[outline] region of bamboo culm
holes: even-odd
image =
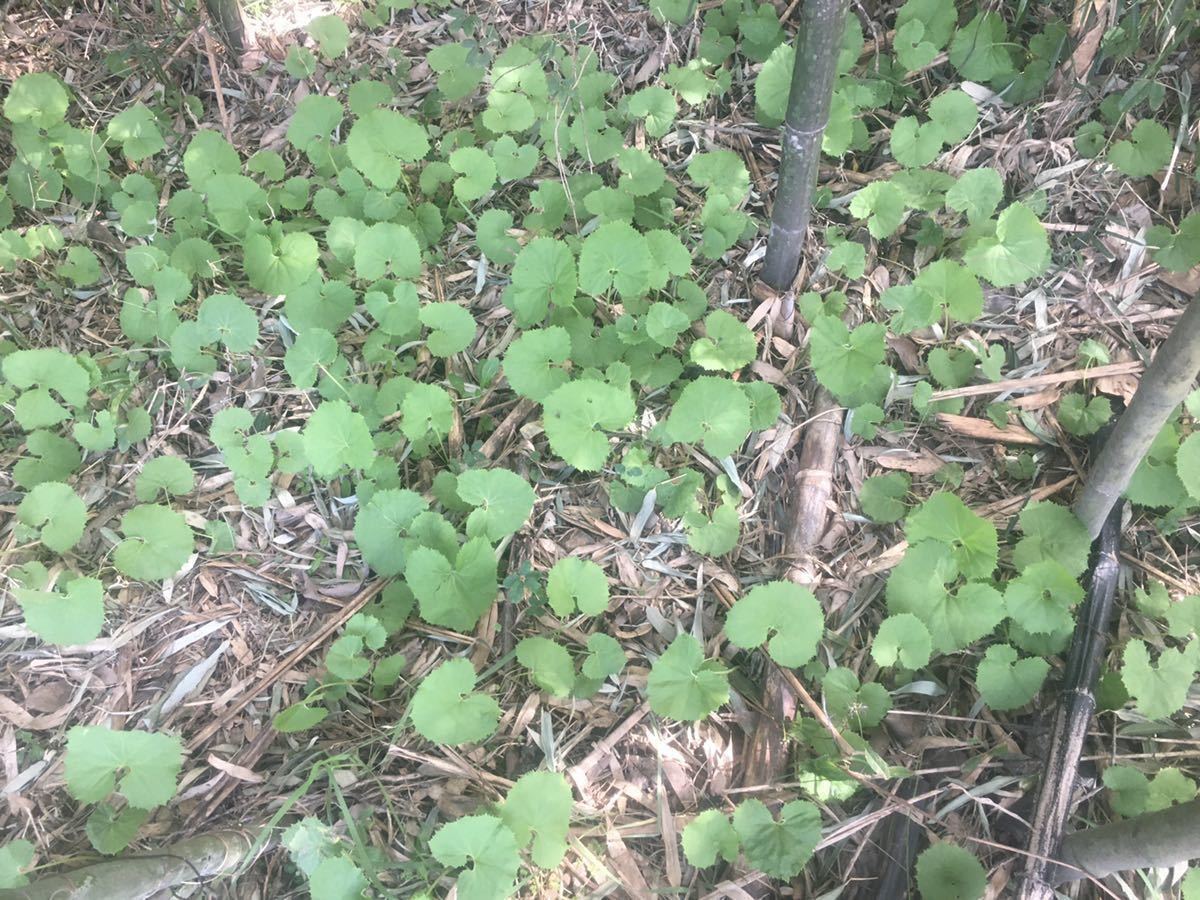
[[[1076,501],[1074,511],[1094,539],[1098,535],[1109,511],[1121,496],[1152,443],[1168,419],[1189,393],[1200,370],[1200,304],[1193,298],[1148,367],[1131,401],[1092,467],[1084,487]]]
[[[848,4],[848,0],[804,0],[801,9],[795,59],[782,138],[783,152],[764,264],[761,275],[763,281],[780,291],[789,290],[798,271],[811,210],[811,201],[821,150],[823,132],[828,122],[832,95]]]

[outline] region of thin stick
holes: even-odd
[[[223,91],[219,75],[211,36],[207,27],[204,27],[203,33],[205,48],[210,70],[210,74],[213,81],[216,100],[224,134],[229,143],[233,143],[232,133],[228,115],[223,96]]]
[[[1068,383],[1077,381],[1117,375],[1134,374],[1141,372],[1144,365],[1139,361],[1128,361],[1081,369],[1016,379],[1010,379],[984,384],[932,392],[931,401],[973,396],[981,396],[1019,390],[1023,392],[1029,392],[1048,385]]]

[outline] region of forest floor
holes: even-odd
[[[760,335],[760,352],[750,371],[782,391],[784,419],[755,438],[735,460],[742,481],[741,538],[734,552],[714,559],[690,551],[682,531],[661,517],[628,515],[613,508],[601,480],[537,470],[529,405],[485,392],[459,410],[465,428],[485,419],[497,426],[487,441],[465,448],[493,464],[535,474],[535,512],[509,545],[500,573],[510,597],[541,589],[536,577],[567,554],[598,561],[610,580],[609,628],[630,661],[621,678],[589,700],[552,698],[506,664],[518,640],[543,626],[529,608],[498,602],[470,636],[416,622],[394,643],[414,681],[448,654],[467,652],[503,711],[496,740],[466,752],[392,734],[407,696],[352,702],[316,730],[283,736],[270,727],[272,715],[304,696],[337,629],[379,591],[350,539],[354,512],[343,498],[309,490],[287,473],[276,476],[270,503],[244,506],[196,420],[236,399],[277,422],[302,420],[312,403],[262,364],[218,374],[198,393],[176,394],[169,370],[149,367],[136,393],[157,402],[152,440],[116,461],[85,467],[78,482],[95,515],[78,555],[104,556],[140,464],[167,444],[199,472],[198,488],[182,503],[193,522],[224,521],[233,529],[235,552],[199,557],[160,587],[127,580],[108,602],[106,636],[68,650],[30,642],[12,602],[0,599],[0,759],[4,783],[0,834],[32,840],[40,868],[75,867],[95,857],[84,834],[85,811],[62,791],[61,747],[70,726],[106,722],[180,733],[188,751],[178,795],[143,826],[136,847],[152,848],[219,827],[249,827],[279,816],[355,822],[355,841],[409,867],[391,875],[398,896],[428,884],[428,870],[405,852],[427,839],[432,823],[470,813],[502,795],[519,775],[547,759],[570,777],[577,810],[564,866],[522,886],[525,896],[833,896],[870,896],[900,801],[888,792],[850,803],[828,795],[824,853],[789,887],[766,887],[761,875],[732,866],[702,873],[686,864],[677,839],[684,822],[702,810],[756,796],[772,802],[806,789],[800,782],[744,783],[744,748],[758,721],[761,672],[751,664],[734,673],[730,705],[694,725],[670,723],[653,714],[642,696],[651,661],[678,629],[712,638],[715,612],[730,607],[748,581],[783,577],[793,563],[783,552],[815,386],[805,362],[804,329],[781,296],[754,286],[766,226],[715,264],[704,287]],[[903,555],[903,532],[862,515],[857,499],[864,477],[906,471],[918,492],[946,485],[1005,531],[1030,497],[1068,501],[1085,470],[1086,450],[1065,435],[1054,414],[1084,340],[1102,343],[1115,369],[1092,386],[1116,400],[1131,397],[1140,368],[1200,284],[1200,271],[1173,275],[1151,264],[1139,239],[1163,217],[1177,221],[1195,189],[1188,159],[1178,159],[1162,184],[1079,163],[1069,140],[1095,104],[1084,89],[1058,77],[1042,101],[995,109],[984,135],[941,160],[948,172],[990,166],[1019,194],[1041,189],[1057,266],[1021,292],[989,288],[972,336],[1007,348],[1006,376],[972,395],[962,414],[879,432],[870,442],[845,432],[835,458],[829,524],[809,564],[839,661],[866,677],[886,576]],[[198,28],[155,13],[151,2],[74,4],[67,15],[49,1],[0,5],[0,79],[52,70],[71,86],[86,118],[104,119],[134,101],[174,90],[201,98],[194,122],[219,129],[242,151],[286,150],[285,134],[295,103],[322,85],[285,74],[283,58],[321,3],[246,4],[259,45],[238,61]],[[1032,781],[1046,732],[1049,696],[1021,714],[994,713],[975,699],[971,679],[950,665],[893,693],[893,708],[871,745],[884,761],[924,776],[943,829],[989,860],[991,896],[1001,896],[1019,861]],[[592,48],[629,91],[691,55],[699,29],[662,26],[639,3],[470,3],[481,44],[541,32]],[[0,273],[1,327],[36,344],[101,355],[121,345],[118,286],[46,303],[37,286]],[[780,152],[777,132],[755,123],[752,100],[734,100],[680,117],[678,142],[661,145],[673,170],[700,144],[737,151],[752,174],[748,213],[765,223]],[[1152,759],[1200,779],[1200,732],[1142,733],[1118,709],[1098,716],[1085,751],[1081,818],[1093,819],[1098,763]],[[391,72],[403,58],[412,107],[434,88],[425,53],[455,31],[454,18],[419,6],[382,28],[354,29],[349,58]],[[1121,596],[1152,579],[1183,595],[1198,593],[1195,517],[1169,532],[1140,512],[1125,525]],[[494,357],[513,335],[496,283],[479,284],[472,235],[459,227],[427,277],[431,294],[468,304],[482,329],[471,353]],[[240,877],[206,886],[203,896],[284,898],[306,894],[283,849],[269,848]],[[844,288],[869,319],[904,264],[872,240],[864,277]],[[837,200],[892,172],[890,161],[864,155],[821,167],[820,182]],[[919,372],[922,345],[910,335],[888,339],[901,371]],[[1011,400],[1022,423],[998,434],[983,409],[995,400]],[[0,461],[0,509],[10,516],[21,494],[5,481],[18,456],[14,446]],[[120,251],[121,238],[97,219],[86,233],[99,253]],[[863,59],[887,51],[890,33],[866,20]],[[839,285],[813,254],[816,286]],[[417,489],[429,488],[433,467],[414,466]],[[710,457],[695,452],[691,464],[721,474]]]

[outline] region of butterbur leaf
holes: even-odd
[[[291,232],[281,236],[277,242],[266,234],[248,234],[243,242],[243,264],[247,278],[252,286],[265,293],[273,295],[289,294],[299,289],[318,271],[318,247],[316,241],[311,235],[301,232]]]
[[[363,647],[363,639],[360,635],[344,634],[333,641],[326,655],[325,664],[330,674],[343,681],[354,682],[364,677],[370,671],[371,661],[362,655]]]
[[[998,644],[989,647],[977,670],[976,685],[984,701],[995,710],[1016,709],[1032,701],[1038,694],[1049,670],[1049,665],[1044,659],[1033,657],[1018,660],[1017,650],[1006,644]]]
[[[114,548],[113,559],[117,568],[131,578],[146,581],[158,581],[172,577],[181,569],[193,551],[194,541],[192,531],[182,514],[161,505],[143,504],[131,508],[122,518],[121,529],[126,538]]]
[[[507,469],[471,469],[458,476],[457,491],[459,498],[474,507],[466,522],[468,537],[481,535],[494,543],[519,530],[532,512],[535,494],[527,480]]]
[[[1084,592],[1070,571],[1056,560],[1049,559],[1027,565],[1021,575],[1007,583],[1004,597],[1008,615],[1030,632],[1044,634],[1070,628],[1073,622],[1070,610],[1082,600]]]
[[[214,294],[205,298],[198,311],[197,320],[202,340],[206,343],[220,343],[228,352],[245,353],[253,349],[259,338],[258,320],[253,310],[240,298],[227,294]]]
[[[498,588],[496,571],[497,567],[495,554],[486,539],[477,537],[470,540],[460,548],[453,563],[437,551],[424,546],[413,548],[405,564],[405,578],[419,602],[420,615],[426,622],[462,631],[469,631],[494,602]]]
[[[877,683],[860,684],[858,677],[849,668],[839,667],[828,671],[822,680],[822,687],[826,707],[832,717],[858,732],[875,727],[881,722],[891,708],[891,700],[885,688]]]
[[[1130,817],[1145,813],[1150,791],[1150,780],[1140,771],[1130,766],[1122,765],[1113,765],[1105,769],[1102,778],[1104,785],[1110,791],[1109,801],[1114,811],[1123,816]]]
[[[598,381],[584,380],[565,384],[553,391],[544,401],[544,423],[546,435],[554,452],[570,465],[582,471],[600,471],[610,453],[609,439],[605,431],[614,431],[625,427],[634,417],[635,405],[628,391]]]
[[[1020,203],[1013,203],[999,215],[994,237],[981,237],[965,252],[964,261],[969,269],[998,287],[1011,286],[1038,276],[1046,271],[1050,262],[1050,248],[1046,231],[1032,210]]]
[[[463,44],[453,43],[445,43],[433,48],[427,55],[427,60],[431,68],[438,73],[438,89],[447,101],[453,102],[462,99],[471,93],[482,81],[486,71],[483,67],[469,64],[470,49]]]
[[[688,384],[680,394],[667,419],[667,430],[673,440],[701,444],[706,451],[718,459],[736,453],[751,431],[749,400],[737,383],[729,379],[710,376],[702,376]]]
[[[501,265],[512,265],[520,248],[520,244],[508,232],[514,225],[513,217],[507,210],[487,209],[478,219],[476,225],[476,237],[480,250],[490,262]]]
[[[184,152],[184,171],[191,186],[202,192],[207,181],[217,175],[236,175],[241,167],[241,160],[231,144],[218,133],[210,128],[203,128],[193,135]]]
[[[897,186],[886,181],[873,181],[864,188],[855,193],[850,204],[850,210],[856,217],[867,220],[868,230],[873,237],[879,240],[889,236],[898,229],[907,211],[903,194]]]
[[[603,632],[598,632],[589,636],[587,643],[588,653],[585,657],[581,666],[582,675],[586,678],[598,681],[618,674],[623,670],[626,660],[624,651],[616,640]]]
[[[566,618],[578,612],[587,615],[599,615],[607,609],[609,598],[609,591],[607,579],[602,568],[594,562],[576,557],[565,557],[554,564],[548,575],[546,589],[548,603],[557,616]]]
[[[432,438],[440,438],[448,435],[453,423],[453,405],[449,395],[444,389],[434,384],[418,383],[410,386],[401,405],[401,432],[411,441],[417,444],[424,444]]]
[[[309,94],[300,100],[296,105],[286,133],[287,141],[300,151],[307,152],[320,142],[328,141],[332,133],[342,121],[344,114],[344,108],[335,98],[319,94]]]
[[[955,33],[949,48],[949,59],[963,79],[974,81],[988,81],[1011,73],[1014,68],[1004,20],[997,12],[979,12],[973,19]]]
[[[690,865],[701,868],[713,865],[719,857],[730,863],[736,862],[739,850],[739,838],[728,816],[715,809],[711,809],[698,814],[684,829],[682,835],[682,844],[685,855]]]
[[[66,586],[65,591],[43,591],[24,588],[14,588],[14,595],[23,610],[26,626],[46,642],[60,646],[72,646],[88,643],[100,635],[104,619],[104,586],[99,580],[92,578],[75,578]]]
[[[149,108],[140,102],[129,107],[109,121],[107,131],[109,138],[121,144],[124,155],[133,162],[138,162],[163,150],[166,146],[153,114]]]
[[[25,839],[11,840],[0,847],[0,889],[11,889],[21,887],[30,882],[23,872],[31,868],[35,853],[34,845]]]
[[[170,801],[176,790],[176,783],[183,759],[183,744],[175,735],[137,731],[117,731],[101,726],[74,726],[68,734],[64,772],[68,790],[75,799],[87,803],[101,802],[115,791],[120,793],[133,808],[149,810]]]
[[[573,803],[571,790],[566,780],[561,774],[542,771],[531,771],[522,776],[510,790],[499,812],[501,819],[513,834],[519,847],[524,847],[533,839],[531,855],[537,866],[549,869],[557,867],[565,854],[567,847],[566,840]]]
[[[501,900],[512,893],[520,863],[517,841],[513,833],[500,818],[489,815],[473,815],[460,818],[442,826],[430,841],[430,850],[436,860],[444,865],[460,869],[457,880],[457,896],[463,900]]]
[[[770,384],[760,381],[748,381],[740,384],[750,403],[750,417],[752,430],[763,430],[773,427],[778,420],[782,410],[782,405],[776,389]]]
[[[1144,119],[1137,122],[1127,140],[1116,141],[1108,151],[1107,159],[1124,174],[1131,177],[1149,176],[1165,167],[1170,160],[1174,142],[1166,128],[1159,123],[1149,119]]]
[[[1082,393],[1068,393],[1061,398],[1058,409],[1058,419],[1064,430],[1077,437],[1087,437],[1095,433],[1108,421],[1112,414],[1110,402],[1106,397],[1098,396],[1094,397],[1089,401]]]
[[[953,844],[942,841],[932,845],[919,855],[916,867],[917,884],[923,900],[978,900],[983,897],[988,885],[986,870],[971,853]]]
[[[567,650],[549,638],[535,636],[526,638],[519,642],[516,648],[517,660],[530,671],[531,678],[538,687],[557,697],[565,697],[569,695],[575,683],[575,673],[573,661]]]
[[[454,302],[441,302],[424,305],[420,310],[419,316],[421,323],[431,330],[427,340],[427,346],[431,354],[440,357],[448,357],[465,349],[475,337],[476,323],[474,316],[466,309]]]
[[[272,726],[281,733],[295,733],[304,731],[316,726],[328,716],[329,710],[323,707],[314,707],[302,702],[286,707],[272,719]]]
[[[335,14],[320,15],[310,21],[307,27],[308,32],[316,42],[322,57],[327,60],[332,60],[342,55],[347,49],[350,38],[350,31],[345,21]]]
[[[66,483],[47,481],[36,486],[28,493],[17,508],[17,519],[22,525],[36,533],[44,546],[58,553],[65,553],[73,547],[82,536],[86,521],[86,505]]]
[[[451,168],[460,176],[455,180],[453,188],[455,196],[464,204],[468,204],[483,197],[490,192],[495,184],[497,175],[496,164],[488,153],[480,148],[467,146],[456,149],[450,156],[448,161]]]
[[[538,148],[530,144],[518,144],[510,135],[504,135],[494,143],[491,151],[495,166],[497,177],[504,182],[508,182],[526,178],[530,176],[537,164],[539,156]]]
[[[513,390],[521,396],[540,402],[569,380],[568,374],[562,367],[568,360],[571,350],[570,336],[564,327],[553,326],[548,328],[525,331],[509,345],[503,360],[503,370]]]
[[[312,897],[319,897],[323,900],[359,900],[368,885],[368,879],[348,856],[340,855],[321,860],[309,876],[309,890]]]
[[[785,116],[796,52],[790,42],[784,42],[774,49],[763,65],[754,83],[756,116],[760,123],[768,127],[777,126],[783,122]]]
[[[967,583],[953,593],[946,587],[957,579],[959,572],[951,547],[938,541],[924,541],[909,547],[901,562],[892,572],[887,584],[888,611],[893,614],[912,613],[925,624],[933,640],[934,651],[948,653],[963,648],[992,631],[1005,615],[1004,599],[998,591],[985,583]]]
[[[568,306],[574,301],[577,283],[575,260],[567,244],[552,238],[539,237],[527,244],[517,256],[512,272],[512,283],[504,295],[505,305],[514,312],[517,326],[522,327],[538,324],[545,318],[551,303],[560,306]]]
[[[740,523],[736,503],[726,500],[712,511],[711,517],[694,510],[684,516],[683,521],[687,532],[688,546],[697,553],[712,556],[719,556],[731,552],[736,546],[740,531]]]
[[[951,548],[959,570],[968,578],[987,578],[995,569],[998,556],[998,538],[995,527],[991,523],[974,513],[956,496],[947,492],[939,492],[932,495],[906,521],[906,534],[911,545],[927,540],[939,541]]]
[[[965,171],[946,193],[946,204],[949,208],[966,213],[969,222],[973,224],[987,220],[994,212],[1003,198],[1004,190],[1003,178],[991,167],[981,167]]]
[[[1146,241],[1148,245],[1155,248],[1152,254],[1154,261],[1164,268],[1174,272],[1185,272],[1200,263],[1200,213],[1192,213],[1181,221],[1178,232],[1174,233],[1164,226],[1155,226],[1146,233]]]
[[[882,475],[869,477],[863,481],[859,497],[859,501],[864,512],[874,521],[880,523],[890,523],[902,519],[907,511],[907,505],[903,502],[910,488],[911,478],[904,472],[892,472]]]
[[[338,347],[336,339],[333,334],[323,328],[306,328],[298,334],[292,346],[287,349],[284,359],[284,368],[288,373],[295,387],[304,390],[312,388],[317,382],[319,372],[328,372],[338,358]]]
[[[841,320],[834,316],[821,315],[813,322],[809,337],[811,362],[820,383],[839,399],[853,397],[873,378],[876,368],[882,361],[886,352],[885,327],[876,323],[867,323],[859,326],[851,332]]]
[[[150,460],[144,465],[135,482],[135,494],[142,503],[151,503],[159,499],[160,494],[167,496],[181,496],[191,492],[195,484],[195,475],[188,463],[179,457],[171,456],[161,456]]]
[[[401,178],[404,164],[422,159],[430,151],[426,130],[416,121],[389,109],[374,109],[363,116],[352,126],[346,140],[347,151],[351,162],[374,186],[385,191],[393,190]]]
[[[101,803],[90,813],[85,825],[85,831],[92,845],[98,852],[109,855],[118,853],[130,844],[149,814],[146,810],[128,806],[119,810],[107,803]]]
[[[414,279],[421,275],[421,256],[419,244],[408,227],[388,222],[379,222],[369,227],[359,236],[354,253],[354,268],[359,278],[368,281],[374,281],[390,274],[397,278]]]
[[[346,469],[367,469],[374,460],[376,453],[369,427],[361,414],[353,411],[345,400],[322,401],[310,416],[301,433],[305,456],[317,476],[324,479],[332,479]]]
[[[941,93],[930,102],[929,109],[931,124],[936,125],[941,139],[945,144],[955,144],[965,139],[972,131],[978,119],[978,110],[973,99],[963,91],[955,89]]]
[[[55,393],[65,404],[77,409],[86,406],[91,382],[86,371],[72,356],[58,349],[42,348],[14,351],[5,356],[1,367],[5,380],[22,392],[14,405],[14,415],[18,423],[27,431],[52,426],[71,416],[71,412],[54,398]]]
[[[1193,432],[1180,445],[1175,458],[1177,474],[1190,496],[1195,500],[1200,501],[1200,432]]]
[[[890,616],[881,622],[871,645],[872,656],[878,665],[885,667],[901,664],[906,668],[915,670],[927,665],[932,655],[932,640],[928,629],[920,619],[908,612]]]
[[[924,23],[916,19],[911,19],[896,28],[894,43],[897,57],[904,68],[910,71],[915,71],[923,68],[931,63],[939,52],[938,46],[926,39],[926,29]]]
[[[1149,813],[1168,808],[1173,805],[1190,802],[1197,794],[1197,783],[1186,776],[1176,767],[1167,767],[1158,771],[1150,785],[1146,808]]]
[[[704,369],[729,372],[737,371],[754,359],[756,347],[755,337],[748,327],[734,316],[722,310],[714,310],[705,319],[705,336],[695,341],[690,350],[691,361]]]
[[[22,75],[13,81],[3,106],[4,115],[12,123],[29,123],[37,128],[48,129],[63,121],[71,96],[59,80],[50,73],[36,72]]]
[[[656,714],[683,721],[697,721],[709,715],[726,702],[729,696],[728,674],[720,660],[705,660],[701,643],[689,634],[680,633],[653,664],[647,683],[650,706]]]
[[[625,222],[610,222],[599,227],[584,240],[579,261],[579,288],[595,297],[607,293],[611,286],[625,299],[641,297],[649,288],[653,260],[645,237]]]
[[[673,94],[665,88],[657,86],[650,86],[640,90],[629,98],[629,113],[634,117],[644,120],[646,132],[650,137],[658,138],[664,136],[669,130],[674,121],[678,111],[678,104]]]
[[[409,714],[415,728],[426,739],[440,744],[457,745],[482,741],[494,733],[500,716],[500,708],[496,701],[488,695],[474,692],[476,674],[468,659],[456,658],[443,663],[421,680],[413,696]]]
[[[753,798],[743,801],[735,810],[732,823],[750,866],[772,877],[784,879],[793,878],[801,872],[813,853],[821,835],[821,820],[818,808],[807,801],[791,801],[783,806],[777,821],[762,801]]]
[[[1078,576],[1086,569],[1091,545],[1091,539],[1085,527],[1069,509],[1049,501],[1032,502],[1020,512],[1019,521],[1024,536],[1014,549],[1013,564],[1019,571],[1042,560],[1057,560],[1072,576]]]
[[[757,586],[736,602],[727,614],[725,627],[727,638],[736,645],[747,648],[755,647],[766,642],[768,654],[780,665],[795,668],[803,665],[815,656],[817,645],[824,632],[824,617],[819,603],[809,590],[790,582],[777,581]]]
[[[1197,668],[1196,649],[1200,646],[1193,642],[1185,652],[1170,648],[1162,650],[1156,663],[1151,663],[1147,645],[1141,640],[1130,640],[1125,647],[1121,677],[1128,692],[1134,699],[1137,710],[1149,720],[1165,719],[1183,707]]]

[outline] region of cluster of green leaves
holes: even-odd
[[[68,791],[78,801],[97,804],[88,816],[85,829],[93,846],[102,853],[115,854],[126,847],[155,808],[170,801],[174,794],[183,759],[183,745],[179,738],[168,734],[136,731],[117,731],[101,726],[74,726],[68,734],[64,771]]]
[[[517,780],[502,800],[468,816],[441,825],[429,841],[428,852],[456,881],[457,895],[467,900],[501,900],[513,893],[522,864],[542,869],[556,869],[566,852],[569,825],[573,804],[571,789],[562,774],[545,771],[530,771]],[[298,871],[307,879],[313,898],[359,898],[373,881],[355,859],[363,849],[314,817],[306,817],[287,828],[281,839]]]
[[[0,195],[0,270],[46,271],[56,292],[83,297],[111,282],[121,290],[120,325],[135,364],[153,358],[187,389],[265,363],[311,412],[289,425],[236,405],[215,412],[207,436],[243,505],[267,505],[281,474],[354,500],[354,539],[364,567],[394,581],[341,631],[304,696],[273,720],[284,733],[313,728],[364,685],[377,700],[395,690],[408,662],[387,646],[413,612],[429,625],[469,633],[500,596],[503,548],[531,517],[536,497],[527,476],[447,452],[463,406],[499,389],[537,405],[541,431],[531,463],[601,475],[613,506],[643,522],[654,511],[679,524],[693,553],[720,556],[737,547],[742,493],[734,460],[755,432],[773,428],[782,409],[775,387],[743,376],[759,354],[757,335],[704,289],[706,267],[756,230],[744,209],[751,177],[737,153],[702,146],[682,168],[667,168],[656,148],[684,112],[735,90],[737,74],[761,63],[753,88],[757,117],[768,126],[783,119],[794,56],[773,5],[753,0],[650,0],[662,22],[700,24],[695,57],[669,67],[659,82],[625,94],[594,53],[542,35],[523,38],[496,52],[470,36],[429,52],[438,88],[414,108],[390,81],[345,76],[350,31],[337,15],[318,16],[284,63],[293,78],[321,80],[294,108],[284,148],[243,156],[216,131],[201,129],[179,141],[165,113],[137,103],[94,128],[67,124],[72,92],[46,72],[17,78],[2,105],[15,153]],[[917,251],[912,280],[882,292],[890,323],[844,324],[841,292],[800,297],[815,376],[853,412],[853,431],[870,439],[897,378],[886,362],[886,337],[980,317],[984,285],[1011,287],[1042,275],[1051,259],[1038,195],[1012,198],[992,168],[952,176],[929,166],[989,122],[962,89],[918,97],[909,76],[945,54],[959,80],[985,83],[1013,103],[1036,96],[1063,52],[1066,30],[1054,24],[1020,45],[996,11],[960,20],[951,4],[908,0],[896,15],[896,54],[861,66],[862,27],[849,17],[824,151],[836,157],[885,138],[900,171],[855,193],[824,262],[849,280],[863,276],[869,241],[910,241]],[[1087,541],[1065,508],[1035,503],[1020,514],[1021,542],[1003,559],[995,529],[950,494],[936,494],[907,516],[908,553],[887,584],[888,613],[871,646],[873,660],[898,682],[943,654],[963,652],[1002,631],[977,662],[976,687],[994,709],[1018,708],[1033,699],[1067,636]],[[38,556],[15,572],[26,626],[46,642],[90,642],[103,629],[105,581],[77,572],[76,548],[89,543],[87,503],[70,484],[87,455],[121,455],[150,435],[151,415],[114,386],[126,362],[4,345],[0,397],[25,444],[13,478],[23,491],[16,533]],[[756,585],[727,614],[724,637],[820,681],[827,709],[870,771],[887,771],[863,737],[891,708],[886,687],[814,661],[825,618],[813,594],[787,582]],[[534,865],[553,868],[564,852],[571,793],[559,775],[530,773],[497,809],[442,826],[429,847],[468,898],[506,896],[528,845]],[[68,787],[78,799],[100,803],[87,825],[96,847],[120,849],[173,786],[181,753],[174,737],[74,729],[68,748]],[[145,460],[107,559],[126,578],[154,581],[175,577],[195,550],[192,526],[171,504],[195,489],[192,467],[171,454]],[[797,800],[776,816],[749,800],[731,818],[706,812],[683,835],[694,865],[737,857],[781,878],[797,874],[820,837],[818,808]],[[440,663],[412,691],[406,720],[425,739],[454,746],[487,740],[502,716],[466,658]],[[653,662],[645,691],[656,715],[700,721],[730,699],[730,671],[693,636],[680,632]],[[625,667],[624,651],[600,626],[579,648],[539,634],[519,642],[515,660],[537,688],[557,697],[590,697]],[[514,330],[487,359],[471,309],[427,293],[426,267],[443,265],[448,235],[473,233],[477,284],[496,283]],[[1131,486],[1131,497],[1156,507],[1200,494],[1200,442],[1173,425]],[[353,895],[369,882],[345,844],[316,820],[304,820],[284,840],[314,891]],[[1155,667],[1145,643],[1126,647],[1123,685],[1148,717],[1174,712],[1174,683],[1199,651],[1162,649]],[[603,616],[609,603],[607,577],[594,561],[566,558],[548,572],[544,600],[560,620]],[[128,245],[115,265],[44,220],[61,202],[104,211]],[[1001,347],[930,349],[928,374],[942,388],[1000,376]],[[803,720],[795,732],[813,752],[798,774],[817,799],[854,790],[853,780],[831,768],[829,739]],[[940,843],[923,854],[917,877],[924,892],[978,881],[962,850]],[[1165,132],[1145,119],[1106,154],[1127,175],[1159,165]],[[880,523],[906,518],[911,480],[896,472],[863,483],[862,511]],[[1147,236],[1160,266],[1183,270],[1200,258],[1200,217]],[[1082,436],[1108,410],[1079,398],[1059,408],[1064,429]],[[413,491],[403,464],[427,459],[437,473],[430,492]],[[29,864],[24,846],[0,849],[0,876]],[[1187,602],[1163,611],[1175,631],[1195,620]],[[939,409],[925,380],[912,390],[920,414]],[[53,579],[42,557],[66,554],[69,569]],[[408,2],[391,0],[363,13],[367,22]],[[475,450],[492,424],[485,418],[465,440]],[[718,465],[685,468],[687,453],[709,455]],[[233,543],[210,526],[210,551]]]

